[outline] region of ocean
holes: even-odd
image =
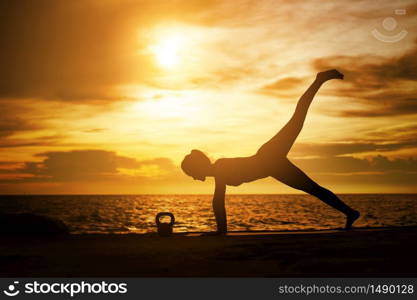
[[[172,212],[175,216],[174,232],[207,231],[214,231],[216,227],[211,205],[211,195],[14,195],[0,196],[0,213],[17,213],[26,212],[44,215],[60,219],[67,224],[73,234],[94,233],[109,234],[144,233],[156,231],[155,216],[158,212],[167,211]],[[313,230],[339,228],[344,226],[345,219],[343,215],[312,196],[306,195],[286,195],[227,195],[226,204],[229,231],[270,230]],[[361,217],[353,226],[360,227],[410,226],[417,225],[417,194],[343,194],[339,197],[354,208],[361,212]]]

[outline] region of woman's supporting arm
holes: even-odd
[[[225,207],[225,199],[226,185],[222,182],[216,178],[215,179],[215,190],[213,198],[213,209],[217,225],[217,232],[220,234],[225,234],[227,231],[227,217]]]

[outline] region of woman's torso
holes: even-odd
[[[215,171],[215,177],[219,179],[223,182],[228,185],[237,186],[243,183],[253,181],[270,176],[271,174],[271,170],[267,163],[263,161],[261,156],[256,155],[248,157],[226,158],[219,159],[214,163]]]

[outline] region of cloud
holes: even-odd
[[[15,132],[32,130],[37,129],[38,129],[38,127],[25,120],[12,116],[8,115],[10,116],[0,116],[0,138],[3,138],[11,135],[15,133]],[[0,115],[4,114],[0,112]]]
[[[281,90],[292,89],[297,87],[305,81],[304,79],[295,77],[287,77],[278,80],[274,82],[263,87],[263,89],[268,90]]]
[[[313,156],[328,157],[344,155],[351,154],[356,154],[368,152],[386,152],[393,151],[410,148],[417,148],[417,140],[413,139],[411,140],[407,140],[389,143],[385,142],[378,143],[361,141],[363,142],[354,141],[348,142],[321,143],[296,143],[290,152],[291,156],[297,157],[298,156]]]
[[[36,154],[35,157],[43,159],[40,161],[31,161],[23,163],[21,167],[10,169],[1,169],[0,173],[5,174],[25,174],[25,179],[18,178],[16,179],[11,178],[3,180],[3,182],[15,183],[22,182],[52,182],[75,181],[84,182],[111,181],[122,181],[132,176],[139,181],[145,177],[151,177],[144,174],[131,176],[126,173],[121,172],[122,169],[139,170],[145,167],[152,167],[163,171],[164,177],[170,176],[178,170],[168,158],[158,158],[140,161],[133,158],[118,155],[114,152],[102,150],[74,150],[72,151],[48,152]]]
[[[265,85],[258,89],[258,92],[262,94],[272,95],[273,96],[286,98],[290,98],[292,99],[300,96],[298,91],[300,87],[304,88],[306,84],[306,79],[298,77],[285,77],[277,80],[271,83]]]
[[[50,136],[43,136],[35,138],[29,139],[15,139],[9,138],[0,140],[0,148],[8,148],[29,147],[34,147],[34,146],[38,147],[51,146],[59,144],[62,144],[60,140],[66,136],[62,135],[52,135]]]
[[[394,184],[407,185],[414,185],[417,180],[417,160],[413,158],[407,159],[389,159],[381,154],[367,159],[362,159],[351,157],[332,157],[308,159],[294,159],[294,163],[314,179],[320,180],[324,183],[330,184],[335,183],[358,184],[383,184],[390,185]]]
[[[345,74],[346,85],[332,90],[328,93],[332,95],[351,98],[358,103],[364,105],[363,110],[342,110],[341,115],[347,117],[377,117],[394,115],[417,114],[417,47],[415,46],[412,50],[399,57],[390,58],[361,56],[354,57],[348,56],[335,56],[318,59],[314,61],[313,66],[318,70],[322,70],[332,68],[337,68]]]
[[[12,103],[13,104],[2,102],[0,102],[0,138],[4,138],[12,135],[17,132],[27,131],[34,130],[42,128],[41,125],[23,118],[20,113],[25,110],[25,109]]]
[[[89,133],[99,133],[104,132],[108,129],[104,128],[90,128],[92,129],[87,129],[82,132]]]

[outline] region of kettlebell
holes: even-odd
[[[169,212],[161,212],[156,215],[155,220],[157,226],[158,234],[161,236],[167,236],[171,235],[173,231],[173,227],[175,220],[175,218],[173,214]],[[171,219],[170,223],[164,223],[160,222],[160,218],[163,216],[169,216]]]

